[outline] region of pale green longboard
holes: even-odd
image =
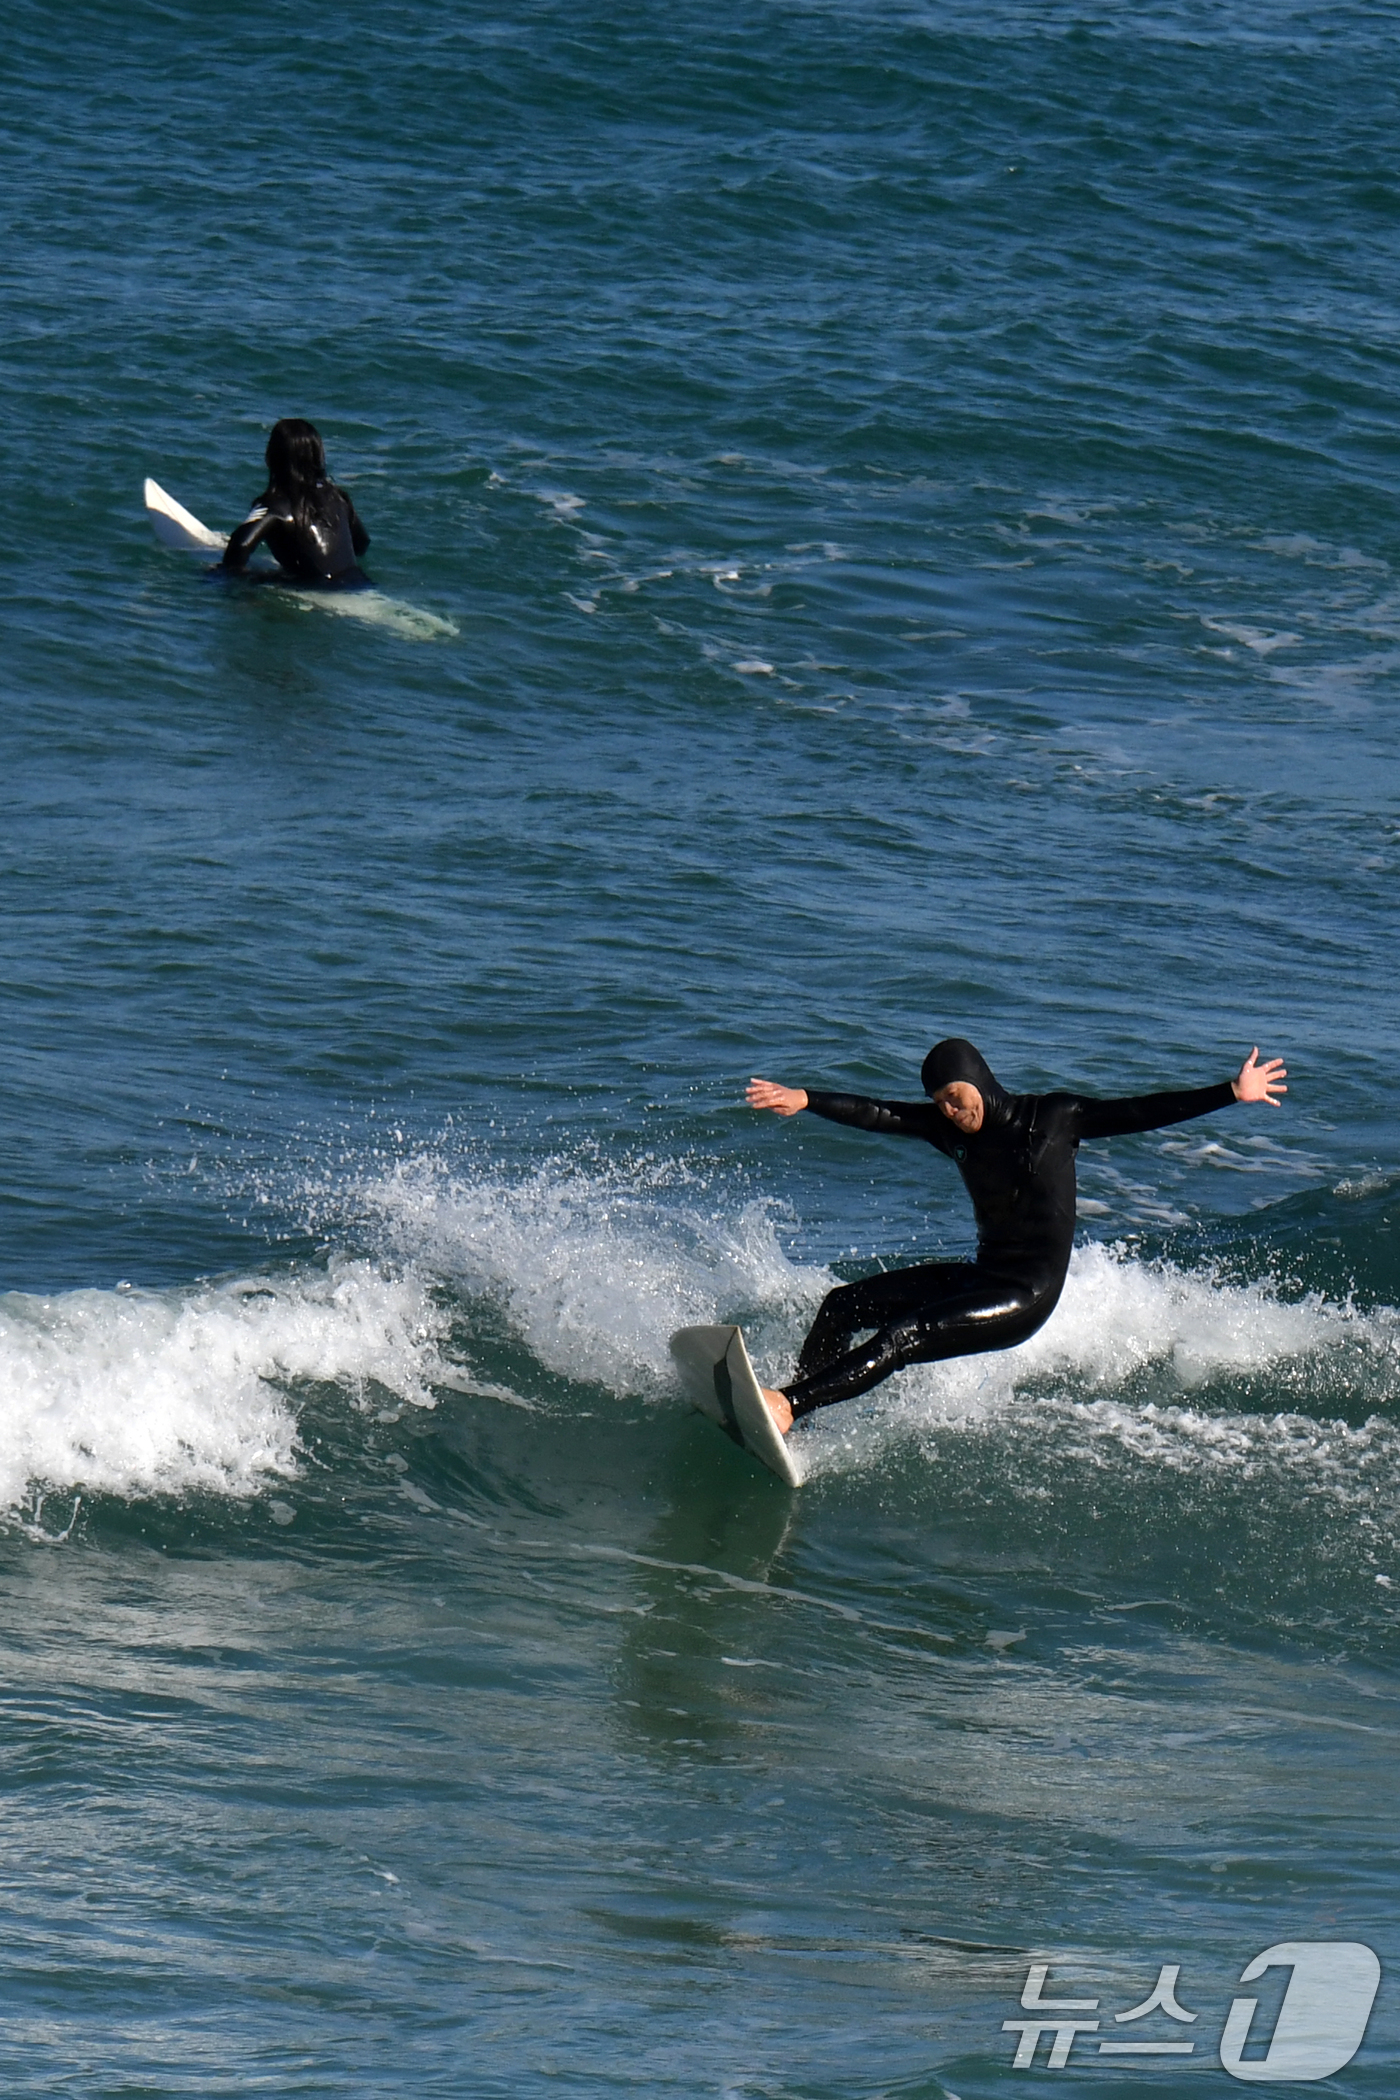
[[[760,1389],[749,1358],[741,1329],[733,1324],[682,1328],[671,1336],[670,1347],[687,1393],[697,1409],[719,1425],[731,1438],[792,1488],[802,1481],[786,1440],[776,1427]]]

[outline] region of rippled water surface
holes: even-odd
[[[0,2068],[15,2094],[613,2095],[822,2100],[1234,2091],[1219,2052],[1231,2001],[1253,1992],[1262,2058],[1288,1971],[1240,1986],[1253,1956],[1293,1942],[1366,1944],[1384,1972],[1363,2046],[1318,2091],[1391,2095],[1400,2045],[1394,1794],[1400,1576],[1400,1153],[1393,1106],[1400,624],[1400,181],[1395,8],[898,4],[298,8],[137,5],[9,8],[1,102],[6,483],[0,1384],[5,1802]],[[934,1036],[968,1033],[1012,1085],[1126,1092],[1223,1078],[1255,1041],[1289,1059],[1290,1099],[1083,1154],[1080,1243],[1058,1313],[1018,1352],[913,1372],[798,1432],[805,1486],[790,1496],[685,1409],[665,1344],[680,1323],[741,1318],[762,1369],[784,1376],[831,1281],[968,1246],[966,1198],[938,1159],[810,1120],[760,1123],[740,1105],[749,1073],[906,1096]],[[257,492],[268,425],[309,414],[374,536],[362,600],[227,584],[155,544],[140,506],[147,473],[221,530]],[[1049,1998],[1096,2001],[1061,2068],[1012,2066],[1033,1965]],[[1121,2024],[1173,1964],[1181,2009]],[[1097,2053],[1127,2035],[1191,2053]]]

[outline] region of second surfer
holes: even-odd
[[[344,586],[365,585],[369,580],[357,563],[371,542],[348,494],[330,479],[322,440],[314,425],[302,418],[283,418],[272,428],[264,455],[270,480],[245,520],[230,536],[220,567],[242,574],[256,546],[265,545],[285,573],[303,583]]]

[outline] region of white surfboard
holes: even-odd
[[[669,1345],[688,1395],[696,1407],[790,1487],[800,1485],[801,1477],[788,1444],[774,1423],[751,1365],[741,1329],[733,1324],[683,1328],[672,1335]]]
[[[372,588],[342,591],[308,591],[289,584],[276,586],[301,609],[325,612],[381,626],[410,640],[426,640],[458,636],[456,624],[405,602],[395,600]],[[223,553],[228,537],[208,528],[149,476],[143,483],[144,506],[156,537],[166,547],[179,552]]]
[[[227,544],[227,536],[211,531],[167,493],[155,480],[147,476],[143,485],[144,504],[154,532],[162,544],[177,551],[203,551],[222,552]]]

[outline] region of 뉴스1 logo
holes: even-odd
[[[1321,2081],[1347,2066],[1360,2048],[1380,1982],[1381,1964],[1373,1950],[1360,1942],[1278,1942],[1246,1964],[1239,1982],[1256,1982],[1272,1968],[1292,1970],[1271,2032],[1255,2031],[1259,2000],[1237,1995],[1230,2004],[1219,2042],[1219,2064],[1241,2082]],[[1142,2001],[1112,2015],[1111,2024],[1099,2018],[1099,1999],[1045,1996],[1050,1963],[1032,1964],[1020,2002],[1028,2018],[1003,2021],[1003,2031],[1019,2035],[1012,2067],[1060,2070],[1069,2066],[1071,2050],[1125,2063],[1198,2055],[1198,2043],[1183,2034],[1201,2015],[1180,2002],[1177,1992],[1181,1964],[1162,1964],[1155,1986]],[[1152,2027],[1126,2036],[1123,2031],[1152,2018]],[[1244,2054],[1267,2042],[1264,2054]],[[1043,2038],[1049,2042],[1044,2055],[1038,2055]],[[1207,2054],[1210,2044],[1202,2041],[1199,2054]]]

